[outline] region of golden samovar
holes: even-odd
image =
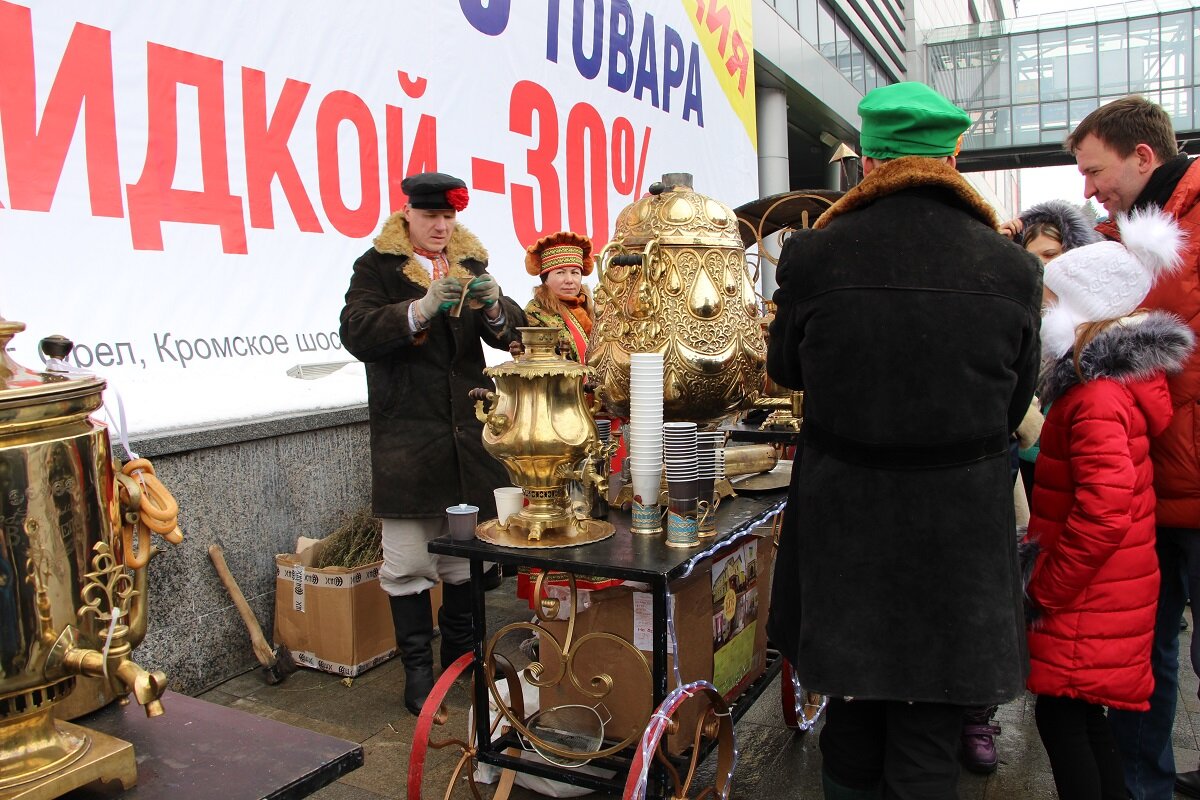
[[[52,711],[73,689],[79,677],[105,680],[113,697],[133,693],[151,717],[161,714],[166,677],[162,672],[148,672],[130,660],[131,649],[146,632],[146,564],[155,550],[147,537],[138,536],[136,548],[122,533],[122,525],[137,527],[145,485],[114,468],[107,429],[88,415],[100,408],[105,382],[94,375],[57,370],[38,373],[14,363],[6,353],[9,340],[26,326],[0,318],[0,519],[4,535],[0,539],[0,798],[53,798],[98,779],[119,780],[126,788],[136,783],[136,765],[131,744],[54,718]],[[61,365],[71,346],[59,336],[43,341],[43,352]]]
[[[514,547],[557,547],[579,545],[607,538],[615,531],[612,524],[589,517],[590,501],[582,500],[576,508],[571,502],[568,486],[574,482],[590,498],[596,493],[606,496],[608,489],[603,464],[616,446],[604,447],[585,399],[583,380],[590,370],[555,353],[559,330],[551,328],[519,327],[526,352],[512,361],[484,370],[496,382],[497,390],[477,397],[476,414],[484,424],[483,443],[488,452],[504,464],[514,484],[522,488],[527,504],[503,524],[494,519],[478,526],[477,536],[486,541]]]
[[[613,239],[598,257],[599,283],[596,294],[598,316],[588,351],[588,365],[594,370],[600,400],[614,413],[628,419],[630,353],[661,352],[664,358],[664,419],[712,424],[744,407],[762,385],[766,355],[757,297],[747,269],[745,251],[734,212],[723,203],[694,191],[690,174],[673,172],[651,187],[651,194],[624,208],[617,218]]]

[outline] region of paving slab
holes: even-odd
[[[256,669],[231,679],[202,694],[201,698],[364,744],[365,765],[313,795],[318,800],[389,800],[406,797],[407,769],[416,719],[403,708],[403,666],[395,658],[344,684],[338,676],[301,668],[280,685],[266,686]],[[821,798],[819,730],[797,735],[783,724],[778,678],[740,720],[736,728],[739,756],[731,797],[735,800],[761,800],[766,797]],[[1000,707],[995,720],[1003,728],[997,742],[1001,764],[989,777],[963,771],[959,784],[960,800],[1050,800],[1056,796],[1048,761],[1037,733],[1033,715],[1034,697],[1028,694]],[[1180,702],[1172,739],[1180,770],[1200,768],[1200,701],[1197,697],[1198,680],[1187,661],[1191,630],[1181,635]],[[526,602],[516,598],[511,578],[488,596],[490,634],[506,623],[532,618]],[[457,760],[457,749],[451,748],[429,753],[425,797],[442,797]],[[450,733],[465,732],[468,701],[466,686],[460,684],[450,693]],[[521,636],[507,637],[503,649],[520,667],[527,661],[516,648]],[[712,782],[716,759],[708,759],[699,769],[698,778]],[[535,800],[543,795],[515,786],[511,800]],[[465,799],[472,795],[461,779],[451,797]],[[490,799],[493,788],[481,785],[482,797]],[[587,796],[600,800],[616,796],[593,793]]]

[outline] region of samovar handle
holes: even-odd
[[[597,277],[597,286],[603,285],[604,277],[604,263],[609,256],[610,251],[617,249],[619,246],[618,242],[614,240],[607,243],[594,260]]]
[[[486,388],[477,387],[470,390],[468,394],[469,398],[475,400],[475,413],[478,420],[484,424],[488,424],[488,414],[483,405],[494,400],[494,393]]]
[[[475,400],[475,413],[478,420],[486,426],[493,435],[500,436],[508,428],[509,422],[508,417],[485,410],[485,403],[494,403],[496,397],[495,393],[485,388],[477,387],[469,391],[468,396]]]

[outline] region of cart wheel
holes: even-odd
[[[651,760],[663,767],[669,784],[666,796],[673,798],[704,797],[716,792],[716,797],[729,797],[736,756],[733,722],[729,707],[714,686],[706,681],[698,681],[679,688],[672,692],[652,716],[645,732],[637,745],[622,797],[626,800],[645,800]],[[661,746],[668,733],[678,733],[678,723],[673,717],[685,702],[700,703],[707,707],[692,733],[691,757],[681,773],[679,762],[667,759]],[[717,740],[717,763],[714,786],[694,786],[703,741]]]
[[[804,690],[789,661],[784,658],[781,673],[781,702],[784,721],[787,727],[802,733],[813,729],[818,722],[827,702],[827,698],[820,694]]]
[[[437,741],[430,740],[435,724],[441,726],[447,723],[449,715],[443,703],[458,677],[473,666],[474,653],[469,652],[461,656],[446,669],[435,684],[421,710],[414,733],[408,771],[407,800],[422,800],[422,783],[427,753],[429,748],[439,749],[453,745],[461,749],[462,753],[447,785],[446,796],[450,794],[464,768],[472,766],[475,749],[472,742],[453,738]]]

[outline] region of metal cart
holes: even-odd
[[[717,511],[717,534],[695,549],[667,547],[663,537],[631,535],[629,513],[614,509],[607,518],[617,528],[614,537],[582,547],[512,549],[477,540],[455,541],[445,537],[430,542],[430,552],[470,559],[475,619],[475,649],[444,671],[419,718],[410,759],[408,796],[411,800],[434,795],[433,787],[423,787],[427,750],[455,745],[462,753],[444,795],[448,797],[464,774],[474,796],[481,796],[470,774],[475,760],[506,770],[494,797],[506,795],[515,771],[536,775],[560,782],[630,797],[686,797],[709,793],[726,798],[736,759],[732,727],[780,672],[784,671],[783,714],[788,725],[802,731],[814,725],[823,708],[822,698],[803,691],[783,658],[770,648],[765,652],[765,670],[727,704],[712,685],[700,680],[679,687],[667,657],[671,623],[667,605],[672,583],[684,577],[705,558],[768,526],[777,531],[786,500],[783,490],[752,497],[740,496],[726,500]],[[499,638],[531,623],[509,624],[489,637],[483,580],[485,562],[531,567],[572,576],[567,641],[543,645],[538,660],[523,671],[532,682],[568,679],[599,700],[613,687],[604,674],[581,681],[574,673],[574,657],[589,637],[604,636],[603,647],[625,647],[647,662],[639,649],[615,636],[595,633],[572,640],[575,575],[606,576],[645,584],[652,599],[652,647],[648,670],[652,697],[644,729],[614,742],[610,736],[587,753],[543,741],[539,753],[611,771],[610,778],[540,760],[522,759],[522,745],[528,743],[530,733],[516,670],[494,647]],[[467,739],[435,739],[435,731],[447,722],[443,699],[458,675],[473,669],[474,728]],[[682,731],[692,742],[679,753],[664,747],[667,734],[681,734],[675,715],[685,703],[705,704],[694,730]],[[697,765],[715,749],[719,761],[714,785],[702,790],[694,785]],[[496,725],[489,714],[489,700],[500,708],[502,718]],[[556,601],[549,600],[537,612],[554,611]],[[508,700],[502,701],[498,686],[508,684]]]

